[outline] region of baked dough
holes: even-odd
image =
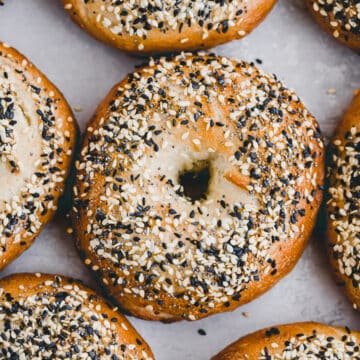
[[[213,0],[149,0],[145,1],[137,0],[132,1],[98,0],[63,0],[64,6],[75,22],[96,38],[113,46],[132,53],[161,53],[185,50],[195,50],[209,48],[236,39],[241,38],[251,32],[265,17],[277,0],[225,0],[221,1]]]
[[[345,360],[360,360],[360,333],[349,329],[329,326],[317,323],[298,323],[272,327],[255,332],[242,338],[230,345],[211,360],[273,360],[302,359],[310,360],[321,359],[334,360],[338,359]]]
[[[358,52],[360,52],[360,4],[358,0],[306,0],[306,2],[310,11],[323,29],[332,35],[337,40]]]
[[[331,264],[335,270],[336,276],[339,282],[344,288],[355,309],[360,309],[360,188],[360,92],[354,99],[339,125],[329,148],[330,156],[330,165],[328,169],[329,181],[329,198],[327,203],[328,219],[328,233]]]
[[[0,270],[27,248],[56,211],[58,200],[64,189],[65,180],[68,174],[77,134],[77,126],[70,109],[64,97],[50,81],[31,63],[22,55],[12,48],[0,42],[0,202]]]
[[[73,218],[77,245],[85,264],[95,271],[110,294],[130,313],[146,319],[170,321],[185,319],[194,320],[216,313],[232,310],[265,292],[293,268],[304,248],[314,225],[322,194],[324,170],[324,151],[318,124],[296,95],[275,78],[264,74],[251,64],[200,53],[196,55],[182,54],[175,57],[150,60],[149,65],[135,71],[113,88],[99,107],[87,130],[77,169]]]
[[[57,275],[38,274],[16,274],[0,280],[0,357],[6,359],[95,359],[112,360],[116,359],[147,360],[154,359],[149,347],[128,321],[94,292],[77,281]]]

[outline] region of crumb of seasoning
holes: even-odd
[[[246,318],[250,317],[250,313],[248,312],[242,312],[242,316],[246,317]]]
[[[257,64],[262,64],[263,62],[261,59],[257,58],[255,60]]]
[[[75,106],[74,109],[75,112],[81,112],[83,110],[82,107],[78,106]]]
[[[335,95],[337,91],[336,90],[335,88],[330,88],[326,90],[327,94],[331,95]]]
[[[207,334],[205,330],[203,329],[198,329],[198,334],[202,336],[206,336]]]

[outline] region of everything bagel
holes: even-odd
[[[69,171],[76,139],[77,127],[71,111],[65,99],[53,84],[31,63],[23,56],[15,50],[0,42],[0,181],[0,270],[30,246],[45,224],[51,219],[57,208],[58,199],[63,193],[65,181]]]
[[[238,0],[227,0],[223,1],[209,0],[161,0],[132,1],[96,0],[87,1],[79,0],[63,0],[64,6],[75,22],[96,38],[113,46],[132,53],[162,53],[185,50],[195,50],[209,48],[235,39],[242,38],[253,30],[265,17],[274,5],[277,0],[254,0],[250,1]]]
[[[291,270],[302,253],[313,227],[322,195],[324,152],[318,124],[296,95],[274,77],[263,74],[252,64],[200,53],[153,60],[146,66],[132,73],[110,91],[88,126],[80,158],[76,163],[77,181],[74,191],[73,220],[78,249],[86,265],[95,271],[110,294],[130,313],[146,319],[172,321],[184,319],[195,320],[212,314],[231,310],[265,292]]]
[[[16,274],[0,280],[0,312],[1,316],[0,335],[0,358],[5,359],[95,359],[114,360],[118,359],[145,360],[152,360],[153,356],[149,347],[126,319],[106,304],[104,300],[94,292],[77,281],[57,275],[37,274]]]
[[[344,288],[355,309],[360,309],[360,217],[359,209],[360,207],[360,92],[354,99],[339,125],[336,131],[330,147],[330,165],[328,169],[329,181],[329,196],[327,204],[328,222],[328,234],[331,263],[335,271],[336,276],[339,282]]]
[[[327,359],[360,360],[360,333],[347,328],[343,328],[328,326],[322,324],[321,323],[299,323],[277,326],[258,331],[242,338],[230,345],[211,360],[254,360],[297,359]]]
[[[358,0],[333,0],[329,1],[325,0],[305,0],[311,13],[324,30],[331,34],[335,39],[358,52],[360,52],[360,4]]]

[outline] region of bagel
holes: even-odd
[[[162,53],[186,50],[195,50],[208,48],[243,37],[249,33],[261,22],[274,6],[276,0],[227,0],[223,1],[209,0],[164,0],[160,1],[154,0],[143,1],[139,0],[130,1],[98,0],[85,1],[81,0],[63,0],[64,6],[74,21],[97,39],[128,52],[145,54],[152,53]]]
[[[356,0],[306,0],[309,10],[320,25],[325,31],[329,33],[337,40],[358,52],[360,52],[360,3]]]
[[[128,312],[145,319],[169,321],[199,319],[215,313],[231,310],[263,293],[291,270],[302,253],[313,227],[321,199],[324,173],[324,151],[318,124],[295,94],[274,77],[263,74],[254,65],[214,55],[200,53],[153,60],[146,66],[132,73],[110,91],[88,126],[80,158],[76,163],[76,183],[74,194],[73,225],[78,247],[85,264],[95,271],[108,292]]]
[[[0,42],[0,202],[0,270],[30,246],[32,242],[57,209],[58,200],[64,189],[65,180],[68,174],[76,139],[77,127],[71,111],[64,97],[54,85],[31,63],[22,55],[14,49]]]
[[[329,186],[327,206],[328,220],[328,234],[330,254],[330,260],[338,280],[344,287],[346,293],[354,305],[354,308],[360,310],[360,215],[359,211],[360,207],[360,92],[354,99],[339,125],[329,148],[330,156],[330,162],[328,170],[329,182]]]
[[[360,359],[360,333],[351,330],[347,328],[334,327],[316,323],[309,322],[307,323],[299,323],[270,327],[246,336],[242,338],[230,345],[214,357],[211,360],[264,360],[287,359],[329,359],[356,360]]]
[[[97,294],[77,281],[65,277],[38,273],[39,274],[16,274],[0,280],[0,358],[5,359],[116,359],[151,360],[153,356],[149,347],[126,319],[111,307]]]

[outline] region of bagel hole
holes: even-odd
[[[208,191],[210,176],[210,165],[208,161],[203,161],[193,164],[192,168],[183,171],[179,173],[178,179],[179,183],[182,187],[182,191],[180,194],[188,198],[193,202],[206,199],[206,196]]]

